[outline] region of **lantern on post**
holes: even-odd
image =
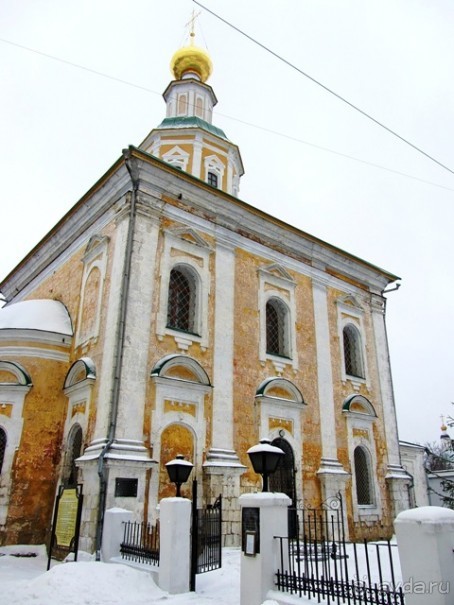
[[[285,453],[279,448],[272,445],[269,439],[261,439],[260,443],[250,448],[247,452],[249,456],[255,472],[262,475],[263,479],[263,483],[262,492],[268,492],[268,476],[276,471],[280,459]]]
[[[177,489],[176,494],[177,497],[181,497],[181,490],[180,492],[181,485],[187,481],[193,467],[192,463],[184,459],[184,455],[178,454],[175,459],[172,460],[165,465],[171,482],[176,484]]]

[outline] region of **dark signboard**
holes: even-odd
[[[260,553],[260,509],[256,507],[244,507],[242,510],[242,551],[247,554],[256,554]],[[253,540],[255,544],[251,545],[251,540]]]

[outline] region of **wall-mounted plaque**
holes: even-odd
[[[246,507],[242,509],[242,551],[246,554],[256,554],[260,553],[260,509],[257,507]],[[253,539],[254,544],[251,543]]]
[[[115,485],[115,497],[137,497],[138,481],[137,479],[123,478],[116,478]]]

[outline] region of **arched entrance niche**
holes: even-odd
[[[165,464],[175,458],[178,454],[182,454],[186,460],[194,463],[194,436],[192,431],[187,427],[181,424],[171,424],[162,431],[161,438],[159,480],[158,501],[166,497],[174,497],[176,492],[176,486],[170,482]],[[181,487],[181,492],[183,497],[191,498],[191,488],[192,474],[189,481]]]
[[[296,474],[295,459],[293,449],[288,441],[282,437],[278,437],[272,441],[272,445],[278,447],[284,452],[284,456],[280,458],[276,472],[269,476],[269,485],[270,491],[284,493],[292,499],[292,506],[296,506],[296,489],[295,472]]]

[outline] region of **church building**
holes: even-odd
[[[240,150],[212,120],[217,98],[207,81],[213,68],[209,55],[191,42],[174,54],[171,65],[174,78],[163,93],[167,115],[138,147],[128,147],[108,170],[0,284],[6,304],[0,311],[0,543],[48,543],[56,494],[60,485],[81,483],[84,497],[79,548],[91,552],[99,548],[105,510],[116,506],[132,510],[137,521],[153,521],[159,516],[159,499],[176,494],[164,466],[179,453],[194,464],[192,477],[198,479],[199,501],[211,502],[222,493],[224,545],[240,544],[240,494],[261,489],[261,479],[253,471],[246,451],[265,437],[285,452],[277,472],[270,479],[270,489],[287,493],[296,505],[317,506],[330,497],[342,495],[350,539],[391,536],[394,517],[408,505],[408,476],[401,464],[385,320],[385,291],[398,277],[253,207],[239,197],[240,180],[244,170]],[[190,483],[182,487],[183,496],[191,497]]]

